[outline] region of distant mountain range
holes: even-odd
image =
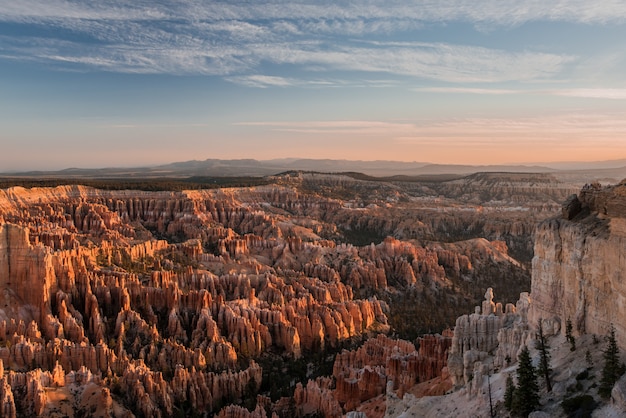
[[[297,170],[333,173],[348,172],[359,172],[371,176],[383,177],[394,176],[420,176],[449,174],[456,175],[464,175],[480,172],[547,173],[569,174],[575,176],[592,174],[592,178],[626,178],[626,159],[594,162],[560,162],[518,165],[468,165],[434,164],[425,162],[365,161],[321,159],[290,159],[260,160],[248,159],[222,160],[218,159],[196,160],[146,167],[124,168],[99,168],[93,169],[73,168],[57,171],[35,171],[15,173],[1,173],[2,176],[62,178],[74,177],[95,178],[130,178],[179,177],[204,176],[217,177],[222,176],[226,177],[245,176],[259,177]]]

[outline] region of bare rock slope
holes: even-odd
[[[541,223],[537,229],[533,265],[531,293],[522,293],[516,305],[495,303],[491,289],[486,292],[484,301],[472,314],[458,317],[447,362],[448,371],[456,389],[445,396],[418,398],[409,393],[402,398],[388,396],[386,402],[386,417],[494,416],[510,416],[504,405],[505,382],[508,376],[516,377],[517,357],[522,347],[528,347],[536,365],[541,355],[535,347],[539,322],[547,338],[550,349],[552,390],[548,391],[543,379],[539,378],[540,404],[531,416],[573,417],[564,408],[562,402],[569,399],[574,403],[586,397],[595,417],[626,417],[625,389],[626,375],[615,383],[608,400],[601,398],[598,389],[604,362],[603,353],[607,343],[600,337],[606,335],[613,324],[622,361],[626,350],[626,314],[623,309],[626,292],[624,285],[624,273],[626,266],[626,181],[614,186],[586,185],[578,194],[566,199],[561,215]],[[566,339],[566,320],[572,321],[575,348]],[[584,414],[580,409],[573,414]]]

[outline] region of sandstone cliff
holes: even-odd
[[[626,230],[626,181],[614,186],[603,187],[598,184],[586,185],[578,195],[569,196],[563,207],[561,216],[543,222],[537,227],[531,293],[522,293],[516,306],[509,304],[503,309],[501,304],[494,303],[491,288],[486,292],[484,301],[472,314],[458,317],[448,360],[448,369],[457,391],[439,399],[430,398],[418,399],[410,395],[400,398],[391,396],[387,398],[387,416],[409,416],[416,413],[427,416],[479,415],[493,406],[496,414],[507,413],[501,405],[507,375],[515,375],[515,364],[521,347],[528,346],[536,361],[540,355],[533,347],[540,320],[550,347],[552,391],[548,392],[540,378],[540,411],[533,416],[566,416],[561,401],[585,395],[594,399],[595,416],[624,416],[624,377],[614,385],[609,402],[599,399],[597,385],[593,380],[593,373],[599,374],[603,362],[598,335],[606,335],[611,323],[615,326],[619,345],[622,350],[626,347],[622,306],[626,290],[623,279]],[[572,351],[564,336],[566,319],[573,322],[577,349]]]
[[[552,321],[554,332],[564,332],[566,319],[570,319],[574,327],[574,334],[590,334],[605,335],[611,323],[615,326],[620,347],[626,347],[626,312],[623,308],[626,295],[626,260],[624,249],[626,245],[626,183],[603,188],[597,184],[585,186],[577,197],[573,195],[565,204],[562,217],[549,220],[539,226],[536,233],[535,254],[533,261],[533,276],[531,292],[533,300],[530,316],[532,323],[541,318]]]
[[[528,311],[530,299],[527,293],[522,293],[516,305],[508,303],[503,310],[502,304],[493,302],[493,292],[490,287],[486,292],[482,306],[477,306],[473,314],[460,316],[457,320],[449,356],[447,362],[448,368],[453,384],[459,387],[465,385],[471,394],[483,389],[485,375],[507,366],[516,359],[520,348],[528,343],[529,339],[534,336],[533,329],[528,323]]]

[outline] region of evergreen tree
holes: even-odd
[[[605,361],[604,366],[602,371],[602,375],[598,392],[603,398],[608,398],[615,383],[626,370],[626,366],[619,361],[619,349],[616,342],[614,325],[611,323],[607,339],[607,346],[604,351],[603,356]]]
[[[585,356],[586,361],[588,365],[588,367],[592,367],[593,365],[593,359],[591,353],[589,349],[587,349]]]
[[[547,392],[551,392],[552,388],[551,383],[550,374],[552,370],[549,363],[550,359],[549,348],[550,348],[546,341],[546,338],[543,332],[542,319],[539,319],[538,324],[538,330],[536,336],[535,344],[535,348],[540,351],[540,361],[539,368],[541,373],[544,377],[546,384],[546,388]]]
[[[570,351],[575,351],[576,349],[576,345],[575,340],[572,334],[572,324],[570,319],[568,318],[566,322],[566,338],[567,340],[570,344]]]
[[[515,388],[511,375],[509,374],[507,377],[506,383],[506,387],[504,397],[504,404],[506,409],[510,411],[512,409],[514,396]]]
[[[525,417],[535,410],[539,405],[539,391],[536,372],[532,362],[528,348],[524,346],[518,357],[517,379],[518,385],[514,393],[512,409],[513,413]]]
[[[488,382],[489,399],[490,409],[490,416],[491,418],[495,418],[496,416],[493,405],[493,401],[491,388],[490,379],[491,375],[491,371],[490,369],[488,376],[487,374]]]

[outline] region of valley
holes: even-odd
[[[449,378],[442,376],[457,319],[482,301],[488,287],[502,300],[512,303],[531,288],[531,264],[537,223],[561,213],[561,203],[581,187],[548,174],[482,173],[448,179],[406,180],[372,178],[354,173],[334,174],[291,171],[278,175],[210,186],[184,189],[162,180],[142,180],[142,186],[129,190],[127,182],[108,179],[95,188],[57,179],[58,185],[25,188],[9,178],[0,192],[0,354],[3,366],[1,400],[5,416],[260,416],[336,416],[372,406],[367,416],[384,416],[385,408],[379,397],[410,392],[416,383],[440,379],[423,393],[442,394],[451,387]]]

